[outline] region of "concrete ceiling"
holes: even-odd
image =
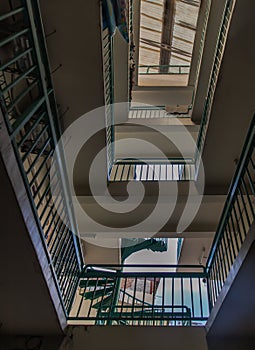
[[[204,233],[203,237],[198,238],[194,237],[193,236],[191,231],[191,234],[192,238],[189,238],[189,234],[186,234],[183,243],[181,253],[181,255],[178,263],[181,265],[197,265],[199,264],[205,266],[211,247],[212,242],[214,237],[214,232],[210,233],[212,235]]]
[[[112,246],[117,248],[109,248],[98,245],[96,245],[97,241],[92,239],[88,239],[89,240],[82,240],[81,244],[86,265],[91,264],[91,265],[98,264],[104,264],[108,265],[111,264],[116,265],[121,264],[121,255],[120,246],[119,248],[120,243],[117,239],[113,242]],[[88,242],[91,240],[92,242],[93,243]]]
[[[137,205],[138,198],[134,196],[128,199],[129,204],[121,202],[128,197],[115,197],[115,204],[105,197],[97,197],[98,204],[92,197],[79,197],[79,201],[81,206],[85,212],[87,216],[78,215],[78,225],[82,236],[92,234],[99,237],[101,235],[109,237],[121,236],[120,233],[130,232],[130,235],[144,232],[146,234],[156,229],[160,237],[182,237],[182,233],[177,234],[176,232],[180,232],[180,218],[185,227],[184,231],[189,238],[193,237],[193,233],[197,237],[207,237],[212,238],[217,227],[225,199],[225,196],[203,196],[202,203],[197,212],[193,212],[197,205],[198,197],[195,195],[191,195],[187,203],[187,196],[179,196],[176,204],[174,196],[167,196],[160,198],[160,211],[152,217],[152,213],[157,206],[158,196],[144,197],[141,204]],[[131,226],[141,224],[138,231]],[[184,216],[184,208],[188,210]],[[101,225],[100,227],[94,224],[95,222]],[[191,215],[193,219],[189,219]]]
[[[162,151],[167,157],[172,158],[184,157],[191,158],[194,156],[198,131],[198,126],[194,125],[185,126],[181,125],[154,125],[150,124],[144,125],[143,121],[140,121],[140,125],[125,124],[116,128],[115,138],[117,142],[115,147],[116,153],[116,159],[127,158],[137,158],[159,158],[158,150]]]

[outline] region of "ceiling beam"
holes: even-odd
[[[152,5],[159,6],[157,7],[162,7],[162,4],[160,3],[155,2],[158,0],[154,1],[146,0],[143,0],[143,2],[148,3]]]
[[[146,30],[157,33],[162,33],[160,31],[155,29],[144,26],[140,26],[140,28]]]
[[[162,24],[162,19],[160,18],[155,17],[147,14],[145,13],[141,13],[141,16],[143,16],[150,19],[154,20],[158,22],[161,22]]]
[[[199,7],[200,7],[200,2],[199,1],[187,0],[180,0],[178,1],[192,6]]]
[[[182,55],[186,57],[192,57],[192,53],[190,53],[186,51],[180,49],[176,47],[167,45],[164,43],[159,43],[155,41],[144,38],[141,38],[140,41],[142,43],[148,45],[152,47],[155,47],[160,48],[160,52],[163,48],[166,51],[170,52],[170,56],[172,52]],[[168,62],[167,64],[169,64]]]
[[[183,21],[179,21],[179,22],[175,24],[179,26],[180,26],[186,29],[193,30],[191,31],[196,31],[196,27],[189,23],[187,23]]]
[[[174,21],[175,9],[175,0],[165,0],[164,3],[163,19],[161,43],[163,43],[168,46],[171,47],[173,36]],[[159,64],[162,66],[165,66],[169,65],[170,60],[171,56],[171,51],[163,47],[161,47],[160,54],[160,60]],[[161,67],[159,72],[163,73],[169,69],[166,67]]]

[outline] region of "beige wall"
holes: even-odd
[[[156,350],[188,350],[208,350],[207,346],[204,327],[122,327],[114,326],[92,327],[76,327],[69,330],[69,331],[73,336],[72,340],[66,338],[62,345],[61,350],[82,350],[86,349],[93,350],[109,349],[114,350]]]
[[[133,102],[149,104],[154,105],[189,105],[192,100],[193,91],[193,87],[136,87],[133,91],[132,96],[133,96],[132,100]]]
[[[128,102],[129,96],[129,52],[129,46],[127,42],[126,42],[117,29],[114,38],[114,54],[113,52],[114,58],[114,102],[117,103],[124,102]],[[123,122],[127,121],[128,117],[128,104],[124,105],[115,105],[115,122]]]

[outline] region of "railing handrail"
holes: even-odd
[[[190,65],[139,65],[139,68],[145,68],[150,67],[154,68],[155,66],[155,68],[160,67],[177,67],[177,68],[181,67],[190,68]]]
[[[147,105],[149,106],[131,106],[129,109],[129,111],[136,110],[165,110],[165,106],[153,106]]]
[[[170,65],[139,65],[138,68],[138,74],[141,75],[176,75],[189,74],[190,66],[191,65],[174,65],[168,64]],[[159,71],[149,71],[153,69],[157,69]],[[146,69],[146,71],[144,72],[140,70]],[[165,69],[167,71],[161,71],[161,69]],[[170,70],[173,69],[175,70]]]
[[[137,158],[126,158],[118,159],[118,158],[115,160],[115,164],[137,164],[135,165],[142,164],[186,164],[193,163],[194,160],[191,158],[170,158],[166,159],[162,158],[156,158],[150,157],[152,158],[148,158],[142,157],[144,158],[135,159]]]
[[[31,20],[33,19],[36,27],[37,36],[34,40],[37,38],[40,45],[39,50],[41,54],[42,58],[42,63],[44,67],[47,80],[48,84],[50,84],[51,92],[48,96],[49,100],[49,109],[52,113],[53,121],[52,129],[56,132],[55,137],[56,146],[62,134],[59,116],[58,115],[56,99],[54,90],[53,86],[54,86],[51,74],[48,54],[46,42],[44,33],[43,28],[43,23],[38,0],[32,2],[31,0],[29,1],[30,11],[30,15],[35,14]],[[60,159],[58,159],[59,163],[60,170],[61,180],[63,185],[63,189],[65,200],[66,201],[68,214],[72,230],[75,248],[79,262],[80,267],[81,269],[84,263],[81,249],[80,238],[76,220],[72,206],[69,205],[69,203],[71,196],[69,185],[67,182],[67,172],[65,162],[65,157],[63,152],[62,147],[59,147],[59,153]]]
[[[92,322],[96,321],[96,324],[111,324],[116,321],[136,325],[148,325],[147,322],[160,321],[155,325],[162,325],[169,326],[174,324],[177,325],[176,321],[186,322],[188,316],[191,326],[194,321],[206,321],[209,315],[210,305],[210,299],[208,285],[208,276],[203,265],[183,265],[163,264],[159,265],[145,264],[111,264],[105,265],[103,264],[87,265],[80,277],[80,288],[77,294],[76,305],[71,312],[69,316],[69,320],[86,320]],[[172,272],[164,272],[164,269],[172,270]],[[131,271],[123,271],[124,267]],[[135,272],[137,268],[141,271]],[[126,293],[130,293],[130,298]],[[141,324],[136,322],[140,320]],[[183,271],[179,272],[183,267]]]
[[[180,264],[182,265],[172,264],[162,264],[160,265],[150,264],[97,264],[87,264],[84,268],[81,275],[83,279],[84,273],[88,273],[92,274],[95,273],[99,273],[101,277],[103,273],[109,273],[111,275],[127,275],[133,273],[146,274],[150,275],[151,274],[155,275],[155,273],[160,275],[171,274],[176,274],[176,272],[154,272],[156,273],[146,271],[134,272],[127,271],[123,271],[124,268],[131,269],[131,268],[138,269],[171,269],[178,268],[178,270],[183,269],[194,269],[201,270],[201,273],[204,274],[206,273],[206,268],[202,265],[188,265]],[[194,273],[199,273],[197,272],[177,272],[181,274],[183,273],[187,274]],[[100,271],[95,269],[105,269]]]
[[[83,266],[83,260],[76,223],[70,202],[71,197],[66,179],[65,159],[61,149],[55,150],[61,134],[56,103],[51,76],[41,16],[38,1],[27,0],[22,2],[22,10],[13,8],[9,2],[9,12],[0,18],[10,21],[10,25],[18,21],[26,28],[0,40],[0,46],[8,45],[4,57],[4,61],[1,65],[1,87],[0,91],[1,105],[6,135],[8,137],[20,171],[20,175],[24,184],[36,224],[36,228],[41,240],[43,247],[52,275],[50,283],[55,284],[56,288],[63,311],[67,315],[77,288],[78,276]],[[52,206],[53,188],[57,188],[58,204]],[[50,173],[52,165],[52,159],[55,167],[53,172],[54,186],[50,187]],[[16,97],[13,92],[14,86],[19,88]],[[17,75],[14,80],[9,78],[11,73]],[[53,155],[56,150],[58,156],[53,161]],[[64,252],[68,254],[68,264],[64,256]],[[71,279],[67,270],[72,271],[73,275]],[[62,221],[61,214],[65,216],[66,222]],[[19,63],[23,61],[24,67]],[[17,43],[17,38],[22,41]],[[16,45],[19,52],[15,51]]]

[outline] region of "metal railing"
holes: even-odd
[[[150,158],[152,159],[128,159],[116,160],[111,170],[109,180],[114,182],[131,181],[190,181],[194,179],[195,175],[195,166],[192,159],[185,159],[185,161],[182,159],[169,159],[169,161]]]
[[[87,266],[80,278],[80,282],[73,307],[69,316],[69,321],[82,321],[88,324],[98,324],[103,325],[107,324],[124,325],[153,325],[157,326],[191,325],[198,322],[205,322],[209,315],[209,302],[207,280],[207,276],[203,267],[199,266],[178,266],[178,271],[183,270],[180,272],[176,272],[177,265],[96,265],[94,266]]]
[[[114,101],[114,79],[113,56],[113,40],[109,32],[108,28],[102,32],[102,50],[103,58],[104,80],[105,107],[106,129],[106,133],[107,155],[107,164],[108,174],[109,174],[114,163],[114,124],[113,126],[114,118],[114,109],[113,105]]]
[[[168,115],[166,111],[164,106],[140,106],[138,107],[131,107],[129,110],[129,114],[128,118],[131,119],[145,119],[160,118],[164,118],[168,117]]]
[[[190,66],[188,65],[140,65],[138,68],[138,74],[141,75],[178,75],[189,74],[190,70]]]
[[[165,110],[165,106],[134,106],[129,108],[129,114],[128,118],[131,119],[144,119],[165,118],[190,118],[190,114],[188,113],[181,113],[183,114],[177,113],[172,113],[168,112]]]
[[[53,203],[50,182],[50,173],[52,162],[52,158],[59,135],[56,106],[45,45],[43,32],[38,5],[36,1],[27,0],[15,1],[16,6],[12,6],[13,2],[5,1],[5,6],[10,5],[9,10],[0,16],[0,25],[6,29],[0,40],[0,93],[1,109],[20,171],[21,176],[24,182],[38,227],[52,271],[62,304],[67,314],[72,302],[77,286],[79,273],[83,265],[82,257],[73,214],[68,202],[68,190],[64,181],[65,167],[62,154],[57,157],[57,161],[54,163],[55,169],[53,176],[54,190],[56,197],[57,209]],[[59,211],[63,214],[66,224],[60,219]]]
[[[229,274],[231,268],[237,256],[255,217],[255,152],[254,148],[255,142],[255,116],[251,124],[238,165],[230,187],[229,192],[223,211],[207,263],[207,269],[209,277],[210,287],[212,298],[212,304],[214,305]]]

